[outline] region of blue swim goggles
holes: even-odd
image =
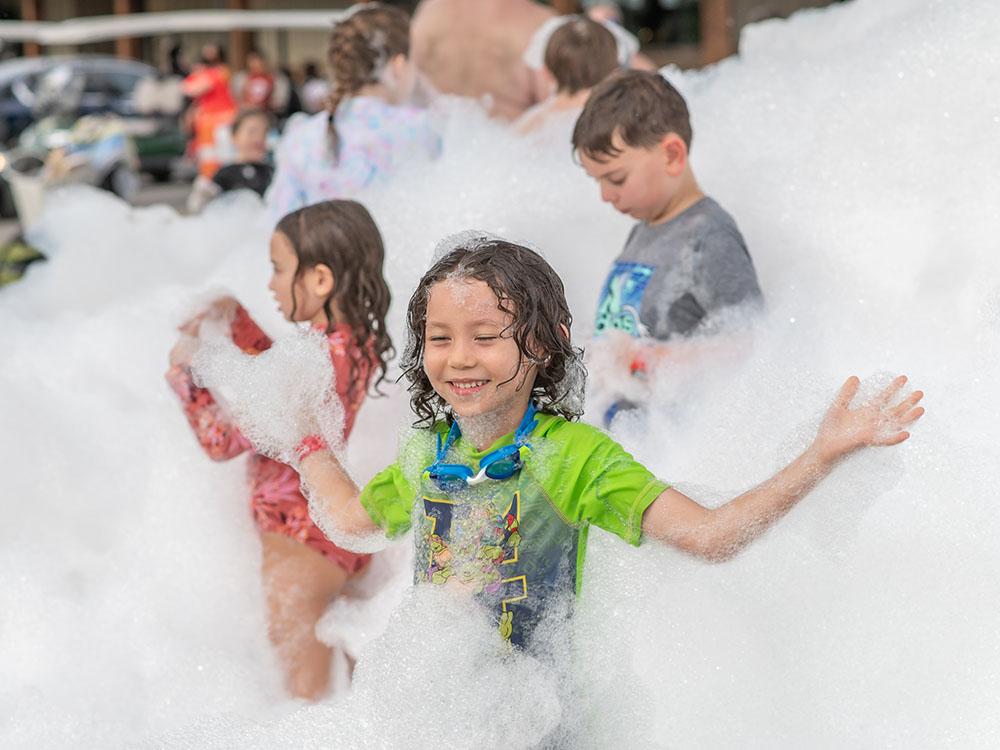
[[[537,423],[535,404],[529,402],[526,412],[515,433],[513,443],[494,450],[487,454],[480,460],[478,473],[474,472],[468,465],[443,463],[448,451],[461,434],[457,421],[453,421],[446,438],[442,439],[441,432],[437,436],[437,453],[435,462],[426,468],[423,473],[423,478],[432,480],[438,488],[446,492],[458,491],[481,483],[487,479],[502,480],[512,477],[522,469],[524,457],[532,449],[527,440]]]

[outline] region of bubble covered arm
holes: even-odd
[[[295,468],[303,478],[301,489],[309,501],[310,513],[318,526],[336,545],[355,552],[370,552],[378,540],[363,537],[373,527],[359,513],[357,488],[337,458],[344,445],[345,407],[338,395],[328,337],[317,331],[300,331],[293,335],[276,340],[265,352],[251,357],[224,338],[203,343],[194,357],[193,366],[196,381],[211,390],[227,408],[245,436],[259,453]]]
[[[918,404],[924,394],[917,390],[898,401],[894,400],[907,379],[902,375],[868,402],[854,409],[850,405],[861,383],[855,376],[846,381],[825,416],[814,441],[800,456],[770,479],[715,509],[706,508],[675,489],[667,489],[649,506],[644,515],[642,525],[643,534],[708,560],[719,561],[730,558],[770,527],[811,491],[843,458],[865,447],[897,445],[910,437],[905,429],[921,417],[924,411]]]
[[[229,460],[252,448],[251,444],[240,431],[232,418],[216,400],[209,389],[198,386],[194,381],[190,360],[198,345],[198,333],[203,320],[228,320],[233,342],[249,353],[263,351],[272,343],[236,299],[228,296],[215,299],[207,309],[181,327],[182,337],[171,353],[171,366],[166,375],[167,382],[179,399],[190,426],[202,447],[212,460],[219,461]]]
[[[165,377],[173,391],[179,398],[186,417],[199,443],[212,460],[223,461],[233,458],[250,449],[250,444],[214,398],[208,389],[198,387],[194,382],[190,367],[180,364],[173,364]]]
[[[310,513],[318,517],[313,519],[325,530],[332,525],[341,534],[353,537],[364,537],[381,531],[361,504],[359,489],[332,451],[322,450],[310,454],[302,460],[298,468],[305,489],[310,499]]]

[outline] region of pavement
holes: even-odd
[[[165,203],[180,211],[183,209],[191,188],[190,180],[182,182],[168,182],[164,183],[146,182],[132,203],[137,206],[145,206]]]

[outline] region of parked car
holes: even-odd
[[[138,106],[136,91],[145,83],[156,83],[161,76],[155,67],[140,62],[103,56],[77,55],[17,59],[0,63],[0,143],[10,146],[24,130],[35,121],[37,114],[33,108],[35,92],[48,73],[61,66],[67,66],[83,80],[76,115],[113,113],[124,119],[126,128],[135,142],[141,169],[159,180],[169,177],[175,161],[183,157],[188,139],[180,128],[177,111],[164,112]]]

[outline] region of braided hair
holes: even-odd
[[[380,3],[366,3],[333,26],[328,43],[328,63],[331,73],[331,93],[327,106],[331,147],[335,158],[339,155],[340,142],[335,123],[336,113],[343,101],[354,95],[366,85],[377,83],[387,63],[399,54],[409,56],[409,17],[400,9]]]

